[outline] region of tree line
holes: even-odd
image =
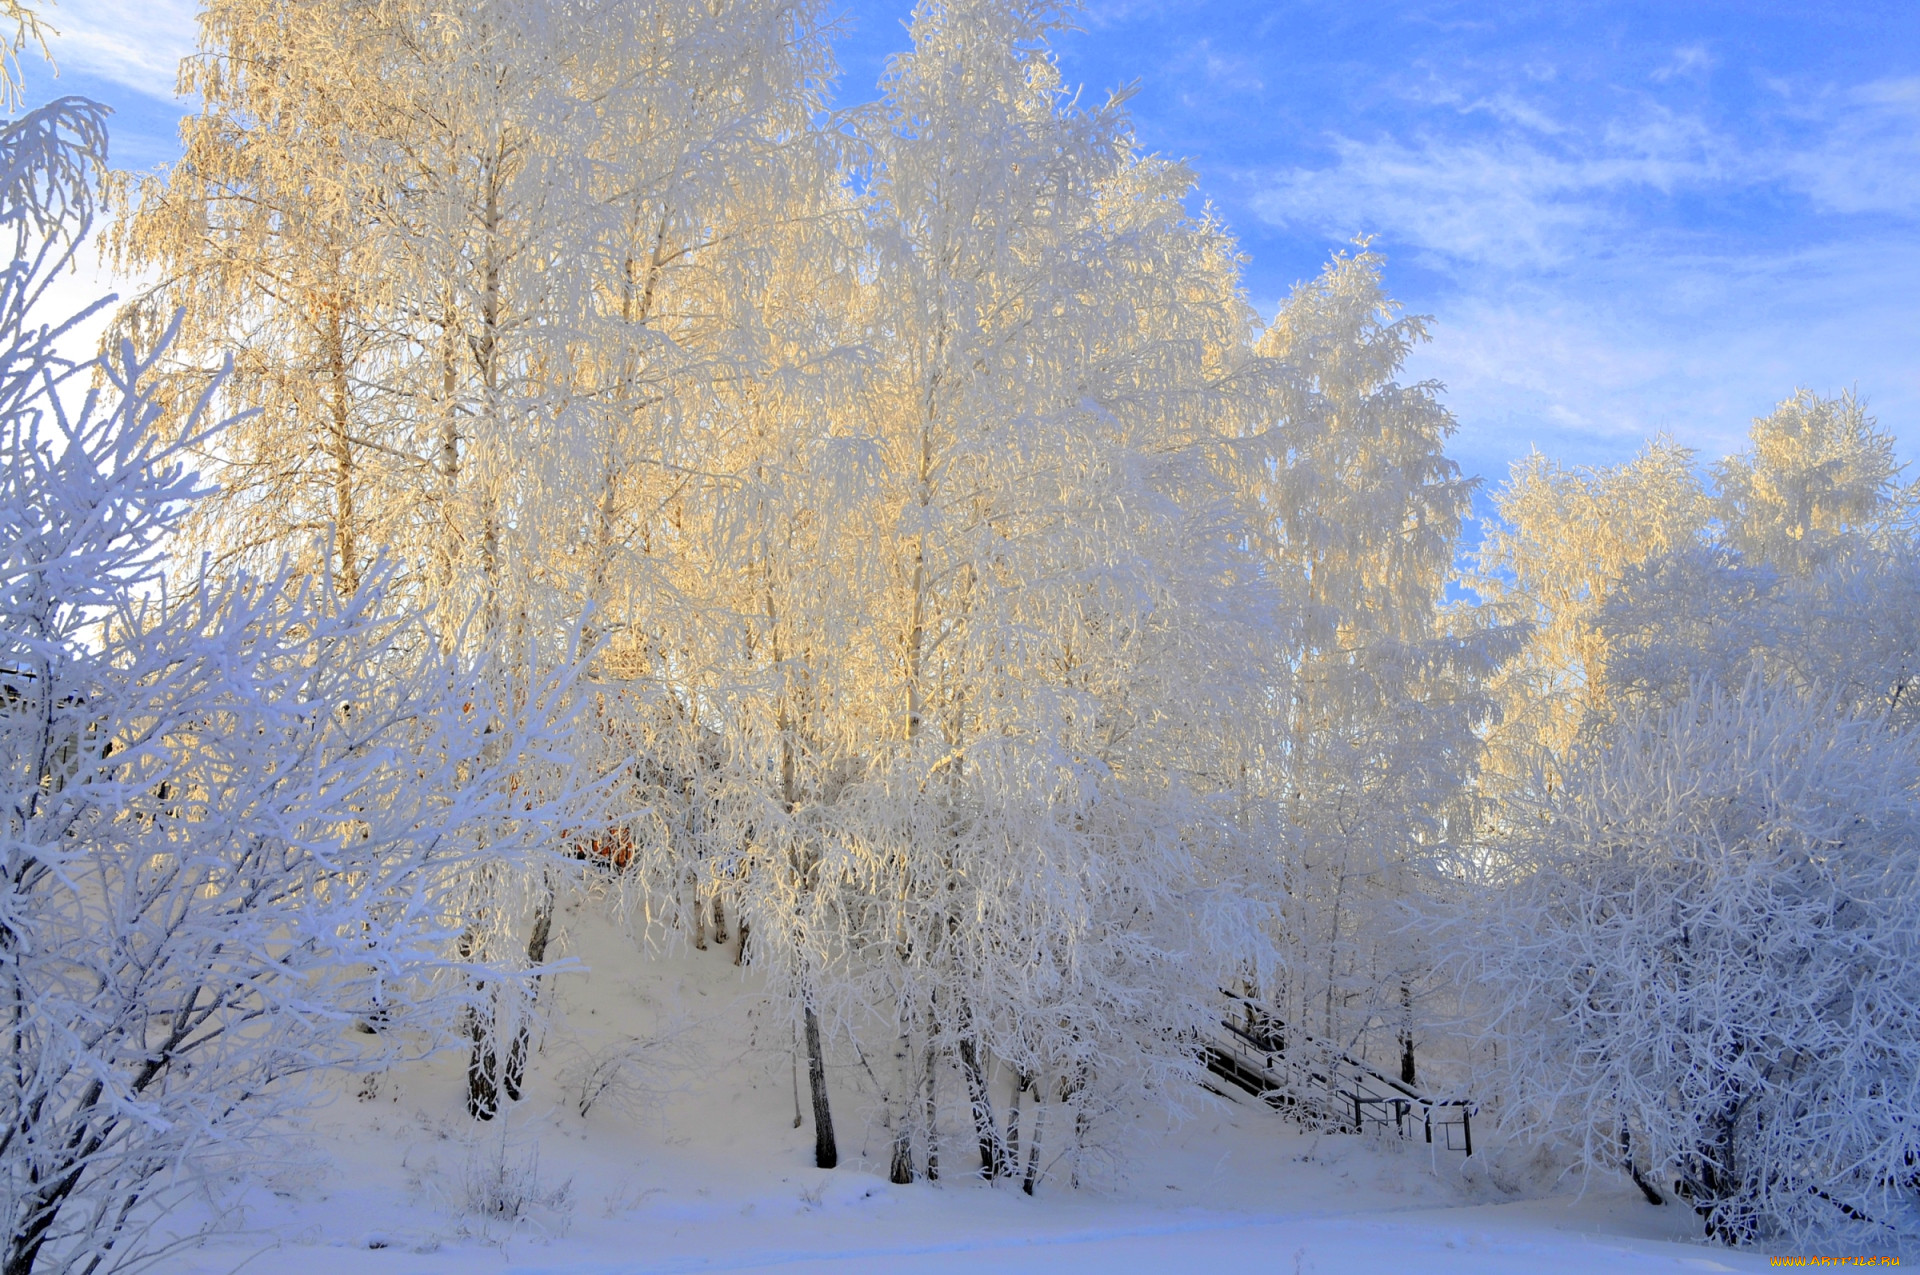
[[[1136,144],[1121,93],[1092,106],[1064,85],[1046,40],[1070,15],[1050,2],[923,2],[872,103],[836,111],[826,7],[778,0],[377,0],[207,0],[179,164],[147,179],[105,174],[98,108],[50,106],[9,126],[9,217],[19,236],[5,536],[9,889],[0,946],[65,962],[123,930],[177,960],[144,983],[11,959],[15,1006],[61,991],[71,1024],[123,1004],[108,1036],[15,1029],[8,1059],[10,1270],[113,1260],[157,1173],[215,1127],[285,1109],[294,1073],[460,1040],[470,1115],[491,1120],[523,1087],[567,900],[618,911],[646,943],[731,941],[807,1057],[817,1164],[838,1163],[828,1058],[851,1049],[871,1077],[897,1183],[940,1175],[940,1089],[963,1094],[983,1174],[1024,1183],[1079,1174],[1122,1103],[1183,1101],[1224,986],[1408,1081],[1437,1067],[1662,1199],[1672,1182],[1722,1239],[1901,1226],[1914,1189],[1912,928],[1911,505],[1887,438],[1852,398],[1792,397],[1708,478],[1668,442],[1613,470],[1518,462],[1477,551],[1461,551],[1475,485],[1449,457],[1441,388],[1401,373],[1427,322],[1394,306],[1364,242],[1263,318],[1246,299],[1231,233],[1191,200],[1193,174]],[[101,360],[64,365],[26,304],[90,219],[100,187],[113,259],[151,283],[121,309]],[[280,957],[233,972],[226,926]],[[233,1068],[191,1063],[185,1041],[232,1041]],[[221,668],[223,700],[181,678],[199,660]],[[65,407],[90,376],[95,416]]]

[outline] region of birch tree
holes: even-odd
[[[1609,713],[1610,651],[1597,621],[1625,577],[1637,568],[1705,544],[1713,508],[1689,450],[1657,438],[1625,464],[1588,470],[1567,470],[1536,452],[1514,463],[1509,481],[1493,495],[1497,517],[1487,527],[1471,583],[1500,619],[1533,627],[1525,647],[1498,679],[1502,718],[1490,735],[1489,791],[1498,794],[1515,790],[1537,772],[1551,777],[1551,759],[1564,755],[1592,721]]]
[[[64,98],[0,130],[0,225],[15,243],[14,264],[0,276],[0,774],[6,815],[0,850],[0,996],[7,1025],[0,1051],[0,1202],[9,1224],[0,1270],[119,1269],[154,1257],[149,1228],[189,1189],[209,1156],[244,1151],[301,1103],[300,1079],[330,1065],[369,1065],[432,1045],[456,967],[445,928],[453,887],[476,862],[508,863],[543,842],[554,810],[508,788],[503,770],[553,763],[565,688],[547,687],[520,705],[493,703],[484,680],[445,656],[416,617],[377,613],[386,576],[373,570],[342,600],[325,577],[203,575],[169,589],[160,548],[204,491],[180,464],[207,429],[207,391],[170,443],[157,436],[160,349],[72,365],[54,352],[71,319],[43,322],[39,299],[86,231],[104,145],[104,107]]]
[[[265,410],[221,445],[234,480],[208,513],[218,535],[265,554],[311,542],[334,545],[343,574],[371,542],[398,557],[406,597],[433,608],[444,641],[463,643],[522,692],[576,646],[609,645],[597,672],[615,675],[579,748],[582,765],[691,774],[712,722],[694,723],[685,710],[710,667],[688,668],[685,653],[714,650],[688,509],[705,509],[728,452],[704,434],[716,419],[714,385],[766,370],[770,343],[753,318],[755,249],[806,192],[831,186],[810,121],[828,64],[811,7],[770,2],[687,7],[553,0],[498,0],[451,15],[435,5],[339,6],[237,2],[209,9],[193,83],[204,99],[185,166],[143,190],[122,231],[128,260],[162,265],[179,277],[152,300],[191,299],[188,350],[210,350],[237,328],[251,339],[263,371],[238,383]],[[473,951],[504,944],[537,965],[552,933],[553,881],[476,883]],[[491,1115],[498,1082],[515,1091],[526,1029],[477,1021],[471,1096],[475,1115]],[[639,741],[677,756],[620,762],[618,751]],[[525,1007],[504,1006],[502,1022],[525,1022]],[[308,345],[330,372],[312,376]]]
[[[1272,565],[1297,606],[1286,637],[1291,679],[1283,686],[1285,747],[1269,779],[1284,812],[1280,851],[1286,858],[1288,972],[1283,986],[1268,991],[1282,1017],[1364,1057],[1390,1031],[1401,1076],[1414,1080],[1415,999],[1431,968],[1392,909],[1422,891],[1424,870],[1444,864],[1472,837],[1465,804],[1477,771],[1481,731],[1493,716],[1487,682],[1514,645],[1512,635],[1441,609],[1473,486],[1444,451],[1455,425],[1432,383],[1402,384],[1397,378],[1409,351],[1426,337],[1425,319],[1400,315],[1381,287],[1381,258],[1364,248],[1298,288],[1261,338],[1260,351],[1285,366],[1293,384],[1257,494],[1270,526]]]
[[[1046,1164],[1033,1126],[1018,1164],[998,1088],[1062,1111],[1061,1147],[1069,1148],[1117,1092],[1163,1092],[1195,1066],[1181,1035],[1203,1019],[1209,977],[1259,946],[1259,908],[1236,884],[1235,836],[1210,743],[1258,694],[1260,575],[1242,548],[1216,445],[1234,430],[1216,412],[1254,413],[1233,378],[1251,324],[1218,231],[1179,212],[1185,172],[1133,156],[1120,103],[1083,111],[1064,96],[1043,40],[1060,15],[1049,7],[981,3],[921,6],[913,26],[914,51],[893,63],[874,153],[874,372],[855,407],[876,450],[871,514],[858,525],[875,550],[837,559],[839,586],[859,598],[862,623],[833,647],[836,705],[860,740],[861,770],[836,800],[843,885],[829,901],[839,979],[886,1025],[893,1063],[883,1078],[895,1181],[937,1173],[934,1094],[945,1057],[960,1061],[987,1171],[1016,1173],[1030,1189]]]
[[[182,63],[182,89],[201,98],[201,110],[182,121],[182,158],[162,177],[147,178],[127,193],[127,212],[110,234],[111,252],[122,269],[156,272],[160,280],[127,314],[128,334],[143,342],[180,318],[169,352],[169,398],[186,408],[198,399],[229,355],[235,367],[222,383],[223,402],[237,412],[255,410],[242,427],[221,433],[199,463],[222,483],[223,497],[198,507],[193,537],[222,566],[271,569],[285,556],[303,570],[329,573],[342,594],[352,595],[367,564],[398,539],[415,484],[407,466],[407,438],[383,379],[400,348],[391,315],[396,302],[374,230],[380,212],[378,137],[389,109],[378,35],[354,5],[273,0],[211,0],[200,10],[200,52]]]
[[[1848,710],[1906,712],[1904,688],[1912,674],[1910,491],[1899,486],[1890,442],[1853,398],[1824,399],[1802,392],[1753,424],[1749,449],[1714,466],[1711,486],[1694,471],[1691,453],[1656,441],[1628,465],[1591,472],[1564,471],[1538,455],[1521,463],[1497,501],[1501,521],[1489,530],[1475,584],[1507,617],[1533,620],[1536,632],[1502,681],[1503,723],[1493,736],[1497,772],[1519,785],[1534,771],[1551,778],[1553,761],[1629,705],[1672,705],[1703,675],[1726,687],[1742,683],[1757,659],[1776,678],[1838,694]]]

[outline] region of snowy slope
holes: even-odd
[[[575,1275],[716,1270],[879,1272],[1249,1269],[1288,1271],[1479,1271],[1760,1270],[1767,1258],[1703,1246],[1689,1211],[1646,1206],[1632,1191],[1553,1189],[1552,1170],[1492,1147],[1471,1161],[1417,1144],[1299,1132],[1257,1104],[1211,1101],[1182,1123],[1143,1111],[1114,1131],[1115,1180],[1078,1191],[1047,1181],[1034,1198],[972,1177],[960,1119],[948,1124],[942,1182],[897,1188],[884,1181],[885,1131],[861,1125],[859,1060],[851,1058],[834,1075],[844,1167],[828,1174],[811,1167],[812,1128],[797,1128],[788,1028],[765,1041],[752,1014],[754,978],[721,950],[644,960],[623,938],[574,918],[590,969],[560,978],[532,1090],[502,1121],[476,1126],[461,1109],[462,1057],[450,1055],[369,1082],[347,1081],[312,1121],[310,1146],[269,1173],[228,1185],[219,1202],[236,1233],[171,1254],[157,1269],[169,1273],[285,1272],[289,1275],[396,1275],[497,1270]],[[584,1119],[576,1109],[581,1075],[629,1033],[652,1039],[640,1085],[609,1091]],[[168,1221],[182,1233],[208,1220],[212,1198]],[[487,1212],[503,1196],[520,1205],[517,1220]]]

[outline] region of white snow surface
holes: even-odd
[[[575,955],[588,966],[550,984],[551,1021],[526,1096],[492,1124],[475,1124],[462,1108],[464,1055],[452,1052],[376,1079],[345,1078],[313,1115],[303,1141],[272,1167],[215,1187],[164,1224],[185,1235],[221,1213],[222,1235],[175,1251],[153,1268],[168,1275],[426,1275],[437,1272],[602,1275],[708,1271],[855,1272],[1268,1271],[1577,1272],[1762,1270],[1769,1257],[1705,1244],[1690,1209],[1650,1206],[1619,1184],[1560,1180],[1552,1160],[1483,1135],[1472,1160],[1418,1142],[1302,1132],[1254,1101],[1202,1100],[1184,1121],[1148,1109],[1109,1120],[1115,1180],[1079,1189],[1044,1180],[1036,1196],[978,1180],[961,1109],[944,1118],[942,1180],[901,1187],[886,1182],[886,1131],[864,1121],[863,1074],[850,1049],[832,1075],[843,1166],[829,1173],[812,1167],[812,1121],[796,1129],[788,1026],[781,1018],[758,1039],[757,979],[720,948],[665,958],[639,956],[630,942],[576,914]],[[570,1083],[590,1052],[637,1033],[665,1042],[622,1106],[609,1097],[581,1118]],[[474,1211],[484,1183],[505,1180],[524,1203],[516,1221]]]

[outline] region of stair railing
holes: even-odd
[[[1434,1143],[1437,1128],[1444,1148],[1473,1155],[1471,1120],[1478,1105],[1466,1096],[1434,1097],[1385,1074],[1341,1048],[1287,1024],[1250,998],[1222,991],[1237,1013],[1221,1019],[1221,1032],[1207,1045],[1206,1062],[1213,1073],[1309,1128],[1354,1132],[1391,1127],[1401,1137],[1410,1137],[1417,1122],[1427,1143]]]

